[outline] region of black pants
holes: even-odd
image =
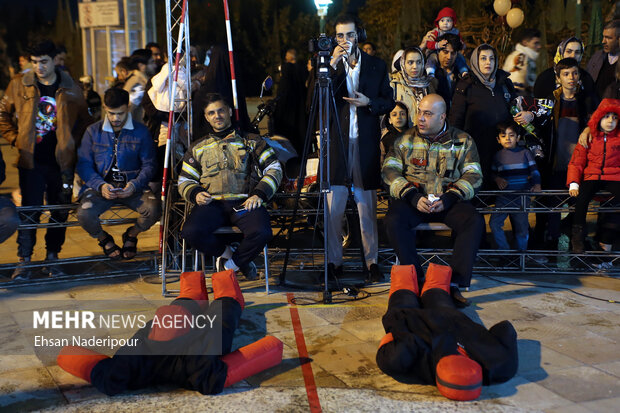
[[[272,233],[269,214],[264,206],[250,211],[235,212],[232,208],[243,203],[239,200],[233,201],[223,201],[215,200],[207,205],[198,205],[194,207],[186,221],[181,232],[181,236],[199,251],[211,256],[220,256],[224,251],[226,245],[221,236],[213,233],[217,229],[226,226],[237,226],[243,232],[243,239],[239,247],[234,253],[232,258],[236,265],[243,268],[258,256],[265,244],[271,240]]]
[[[579,194],[575,206],[575,210],[573,224],[578,225],[585,226],[586,222],[586,215],[589,204],[598,191],[605,190],[611,192],[614,197],[613,203],[614,207],[620,204],[620,181],[610,181],[588,180],[582,182],[579,188]],[[600,231],[600,237],[601,241],[607,244],[611,244],[614,240],[614,234],[618,229],[618,214],[605,214],[605,219],[602,220]]]
[[[58,164],[35,163],[34,169],[18,168],[19,184],[22,196],[22,206],[43,205],[45,199],[48,205],[62,204],[60,194],[62,187],[61,173]],[[36,242],[36,229],[19,230],[17,240],[19,257],[28,257],[32,255],[34,246]],[[48,228],[45,237],[47,252],[59,253],[65,240],[66,228]],[[22,222],[26,224],[39,223],[41,212],[37,211],[21,212]],[[58,222],[65,222],[68,217],[68,211],[52,211],[51,220]]]
[[[389,241],[396,253],[402,266],[414,264],[419,270],[420,264],[417,254],[416,245],[416,233],[415,228],[419,223],[442,222],[451,228],[455,237],[455,241],[450,265],[452,269],[452,282],[464,287],[469,287],[471,279],[473,266],[484,229],[484,219],[469,202],[459,202],[453,205],[449,210],[438,213],[422,213],[405,200],[393,200],[389,207],[387,214],[384,220]]]
[[[533,238],[539,243],[543,243],[546,241],[556,241],[561,235],[562,224],[561,213],[536,213],[536,221]],[[566,189],[566,185],[567,171],[553,171],[549,170],[544,174],[548,177],[543,179],[543,190],[551,189],[556,190]],[[560,204],[559,200],[565,196],[561,195],[557,197],[547,196],[540,198],[540,203],[549,208],[553,208]],[[571,220],[572,216],[570,213],[567,219]]]

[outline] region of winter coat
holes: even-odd
[[[413,88],[407,85],[403,79],[402,73],[400,72],[392,75],[392,78],[390,82],[390,86],[393,91],[393,100],[402,102],[407,106],[409,115],[409,127],[415,126],[417,124],[418,100],[415,95],[416,92],[421,94],[422,97],[436,92],[438,83],[437,79],[431,77],[429,86],[424,91],[420,88]]]
[[[484,174],[490,173],[493,156],[500,148],[496,138],[497,134],[495,127],[497,123],[513,119],[510,110],[516,96],[515,89],[506,72],[498,69],[496,75],[496,84],[492,91],[482,84],[475,75],[458,80],[453,98],[449,116],[450,125],[466,132],[472,137],[476,144]]]
[[[146,126],[138,122],[133,122],[130,113],[127,121],[123,127],[118,138],[117,149],[117,164],[120,171],[125,174],[127,182],[134,185],[136,192],[140,192],[147,188],[148,182],[154,177],[156,166],[155,152],[153,142]],[[84,181],[86,186],[99,191],[101,186],[107,181],[103,180],[108,174],[113,166],[114,150],[114,132],[107,118],[90,126],[85,133],[78,152],[77,172]]]
[[[601,130],[599,126],[601,120],[607,113],[611,112],[616,113],[620,118],[620,100],[614,99],[604,99],[593,114],[588,123],[592,137],[592,140],[587,149],[579,144],[575,148],[570,162],[568,166],[567,185],[573,182],[580,184],[583,180],[593,180],[620,181],[620,128],[616,127],[612,132],[606,133]]]
[[[268,201],[278,189],[282,178],[282,168],[274,150],[260,136],[252,134],[243,135],[232,129],[230,133],[223,137],[219,137],[214,134],[210,134],[194,143],[186,153],[183,161],[178,188],[180,194],[186,201],[195,203],[196,196],[199,192],[206,191],[210,193],[214,199],[244,199],[251,195],[257,195],[264,201]]]
[[[18,149],[19,153],[17,163],[18,168],[34,169],[34,153],[36,137],[35,125],[40,97],[40,93],[34,71],[32,71],[17,75],[9,84],[4,96],[0,102],[0,133],[10,144]],[[57,76],[60,76],[60,83],[55,95],[57,115],[56,143],[55,158],[62,172],[68,171],[72,173],[76,160],[76,149],[86,128],[92,121],[81,89],[65,71],[57,71]]]
[[[596,82],[597,79],[604,62],[608,58],[608,54],[602,50],[599,50],[593,54],[587,64],[586,69],[590,74],[594,81]]]
[[[447,128],[436,142],[432,142],[428,139],[420,136],[415,128],[409,130],[396,140],[392,149],[387,155],[383,165],[382,174],[391,196],[398,199],[407,199],[413,196],[409,193],[432,194],[438,195],[450,192],[463,200],[471,200],[482,182],[482,178],[476,145],[473,140],[467,133],[446,125]]]

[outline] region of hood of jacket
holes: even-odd
[[[599,128],[599,124],[602,118],[608,113],[612,112],[616,114],[620,119],[620,99],[603,99],[591,117],[588,123],[592,136],[596,138],[602,136],[603,132]],[[619,129],[617,125],[616,131]]]

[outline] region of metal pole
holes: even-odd
[[[162,205],[165,206],[166,194],[168,183],[167,179],[168,171],[168,166],[170,162],[171,140],[173,125],[174,105],[175,101],[174,97],[176,92],[176,85],[178,78],[179,64],[182,48],[182,40],[184,35],[185,27],[187,0],[184,0],[183,3],[177,45],[174,67],[174,81],[169,83],[169,101],[170,107],[168,121],[168,125],[164,163],[164,168],[162,180],[162,190],[161,195]],[[159,252],[162,253],[163,249],[163,220],[160,224],[159,243]],[[162,276],[165,268],[162,265]]]
[[[147,40],[146,31],[146,23],[145,4],[145,0],[141,0],[140,4],[141,10],[141,30],[142,44],[138,47],[140,48],[144,47],[147,43],[146,38]]]
[[[224,6],[226,26],[229,55],[231,78],[231,83],[233,96],[233,100],[236,120],[240,122],[237,93],[235,72],[234,67],[233,48],[230,22],[229,13],[228,0],[223,0]]]
[[[87,75],[91,72],[88,69],[88,60],[86,42],[87,41],[86,36],[86,29],[82,27],[81,30],[81,34],[82,38],[81,41],[82,45],[83,67],[83,75]],[[94,80],[93,78],[93,82],[94,84]]]
[[[125,29],[124,33],[125,37],[125,56],[129,56],[130,54],[130,32],[129,28],[128,9],[128,0],[123,0],[124,13],[124,25]]]
[[[90,45],[91,59],[92,75],[94,80],[94,84],[98,82],[97,75],[96,52],[95,47],[95,43],[94,39],[96,34],[96,30],[94,28],[90,28]],[[97,87],[101,90],[105,88],[101,88]]]
[[[112,74],[112,61],[110,39],[110,27],[106,25],[105,29],[106,37],[106,58],[108,74]]]

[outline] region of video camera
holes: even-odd
[[[309,51],[316,54],[314,66],[316,69],[316,77],[320,79],[326,79],[329,75],[329,64],[333,50],[338,44],[334,37],[328,37],[325,33],[321,33],[319,37],[314,39],[310,39],[309,44]]]
[[[331,54],[335,46],[339,45],[334,37],[328,37],[325,33],[321,33],[318,38],[310,39],[309,44],[308,50],[312,53],[328,52]]]

